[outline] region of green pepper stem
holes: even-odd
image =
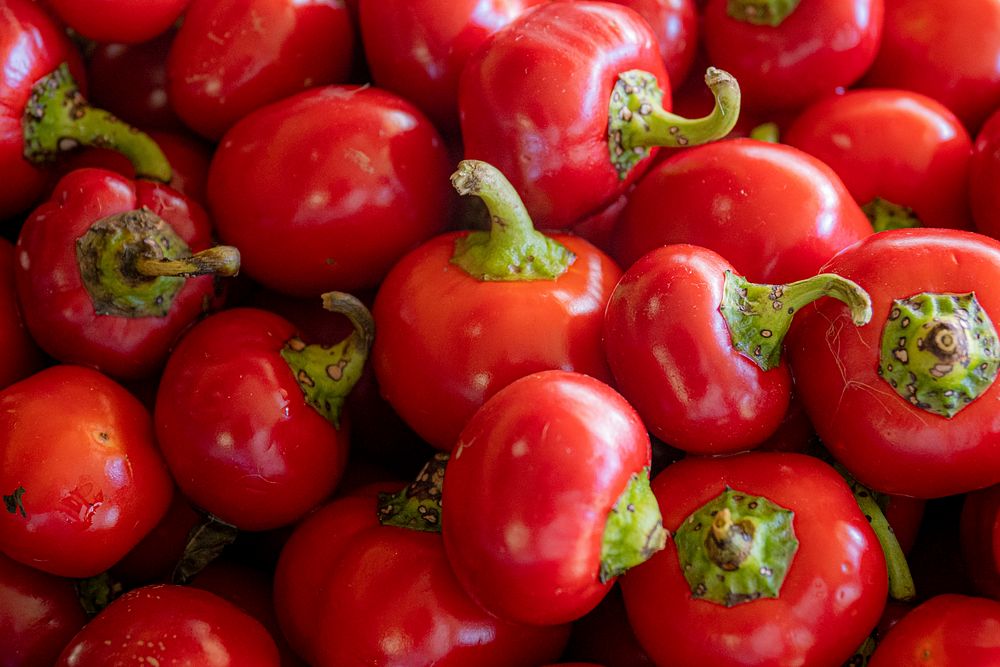
[[[125,155],[133,164],[137,177],[150,179],[166,183],[170,181],[172,173],[169,161],[154,140],[146,134],[128,125],[110,113],[90,106],[79,91],[66,63],[62,63],[58,68],[35,83],[24,112],[23,123],[24,157],[32,162],[39,164],[53,161],[61,153],[82,146],[90,146],[113,149]]]
[[[379,493],[378,517],[380,524],[427,532],[441,532],[441,501],[444,477],[449,456],[447,453],[440,452],[435,454],[421,470],[414,481],[395,494]]]
[[[861,287],[852,281],[836,274],[826,273],[784,285],[777,285],[752,283],[730,271],[726,271],[722,302],[719,308],[729,327],[734,348],[766,371],[777,366],[780,362],[782,343],[790,327],[794,314],[804,306],[824,296],[836,298],[848,306],[854,323],[858,326],[866,324],[872,316],[870,297]]]
[[[779,143],[780,137],[780,129],[777,123],[773,122],[766,122],[754,127],[751,131],[749,136],[753,139],[769,143]]]
[[[171,575],[171,583],[181,585],[186,584],[207,566],[221,555],[227,546],[233,543],[238,535],[238,528],[206,512],[198,523],[189,532],[184,551],[175,565]]]
[[[451,261],[477,280],[486,281],[527,281],[556,278],[564,273],[575,259],[575,255],[560,243],[536,230],[522,201],[514,188],[500,171],[488,163],[476,160],[462,160],[451,178],[452,185],[460,195],[475,195],[483,201],[490,214],[491,226],[488,231],[474,231],[457,239]]]
[[[645,468],[639,473],[634,473],[609,514],[602,539],[601,563],[598,575],[601,582],[606,583],[633,567],[646,561],[665,546],[668,533],[663,524],[658,502],[650,487],[649,469]]]
[[[191,277],[205,275],[215,275],[225,277],[232,277],[237,275],[240,267],[240,252],[233,246],[214,246],[185,258],[173,259],[145,257],[138,257],[135,261],[134,268],[137,273],[149,277]]]
[[[756,25],[765,25],[777,28],[796,8],[801,0],[728,0],[727,7],[727,15],[736,20],[742,21]]]
[[[922,222],[911,208],[893,203],[880,197],[875,197],[874,199],[863,205],[862,209],[868,218],[876,232],[898,229],[918,228],[923,226]]]
[[[706,71],[705,80],[715,99],[715,106],[710,114],[696,119],[688,119],[667,111],[663,105],[663,92],[653,74],[642,70],[632,70],[620,73],[612,91],[609,107],[609,122],[608,139],[610,158],[621,179],[626,178],[633,166],[646,157],[650,147],[659,146],[676,148],[700,145],[723,138],[729,134],[738,120],[741,100],[740,88],[735,78],[726,71],[710,66]]]

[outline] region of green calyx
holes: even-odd
[[[439,452],[423,467],[414,481],[395,494],[379,493],[378,517],[380,524],[426,532],[441,532],[441,502],[443,483],[446,466],[450,456],[446,453]]]
[[[859,285],[839,275],[826,273],[784,285],[777,285],[752,283],[730,271],[726,271],[722,301],[718,309],[728,324],[734,348],[766,372],[780,363],[782,343],[790,327],[794,314],[804,306],[824,296],[836,298],[849,306],[854,324],[861,326],[869,321],[872,314],[870,297]]]
[[[974,293],[960,294],[921,293],[907,298],[894,300],[882,332],[879,374],[900,396],[916,407],[950,419],[987,390],[993,383],[1000,368],[996,330],[989,316],[981,307]]]
[[[780,128],[778,124],[774,122],[766,122],[752,128],[749,135],[753,139],[768,143],[779,143],[780,137]]]
[[[835,468],[844,478],[852,492],[857,503],[873,530],[884,553],[887,569],[890,597],[895,600],[906,601],[914,599],[916,595],[914,582],[904,553],[882,509],[882,497],[860,483],[840,464],[834,464]]]
[[[727,13],[730,18],[756,25],[762,25],[777,27],[796,9],[799,4],[800,0],[727,0]]]
[[[734,128],[739,115],[741,94],[739,86],[733,75],[710,66],[706,71],[705,80],[715,99],[715,107],[709,115],[696,119],[688,119],[669,112],[663,106],[663,92],[653,74],[642,70],[631,70],[620,73],[613,87],[609,105],[608,145],[610,159],[621,179],[625,179],[635,165],[649,155],[649,149],[654,146],[675,147],[695,146],[723,138]]]
[[[19,486],[9,494],[3,495],[2,498],[6,511],[10,514],[26,519],[28,515],[23,502],[23,498],[26,490],[23,486]]]
[[[650,487],[648,467],[632,475],[624,490],[609,513],[602,538],[601,561],[598,575],[601,583],[606,583],[619,576],[629,569],[646,561],[654,554],[664,548],[668,534],[662,523],[662,518],[657,500]]]
[[[83,97],[67,66],[64,62],[58,68],[35,83],[25,109],[22,123],[25,159],[37,164],[51,162],[61,153],[83,146],[89,146],[113,149],[125,155],[133,164],[137,177],[169,182],[172,175],[170,164],[161,149],[148,135],[128,125],[108,112],[90,106]]]
[[[891,230],[923,227],[922,223],[911,208],[893,203],[880,197],[876,197],[861,207],[870,222],[875,232]]]
[[[452,185],[460,195],[475,195],[483,201],[490,214],[491,224],[489,231],[473,231],[456,240],[452,262],[479,281],[529,281],[547,279],[554,280],[564,273],[575,259],[575,255],[564,246],[553,239],[535,230],[529,215],[515,189],[501,172],[488,163],[475,160],[462,160],[451,178]]]
[[[192,255],[187,245],[169,224],[147,209],[139,209],[109,216],[94,223],[76,242],[76,254],[82,282],[90,296],[97,314],[133,318],[166,316],[174,299],[183,286],[186,278],[201,275],[235,276],[239,269],[239,252],[231,246],[217,246]]]
[[[753,496],[728,487],[724,492],[698,509],[685,519],[674,535],[681,569],[694,597],[729,607],[761,598],[776,598],[799,545],[792,526],[794,513],[762,497]]]
[[[238,528],[210,514],[205,514],[200,522],[190,529],[183,553],[173,569],[171,576],[171,583],[179,585],[187,584],[206,567],[220,556],[228,546],[234,542],[238,535]]]
[[[124,587],[122,583],[114,579],[107,571],[100,574],[77,580],[74,585],[78,599],[86,614],[91,617],[96,615],[124,592]]]
[[[291,369],[305,397],[305,401],[339,429],[341,411],[348,395],[361,376],[374,338],[374,320],[370,312],[359,299],[349,294],[341,292],[329,292],[322,295],[324,309],[345,315],[353,325],[354,331],[342,341],[333,345],[308,344],[297,336],[287,340],[280,353]]]

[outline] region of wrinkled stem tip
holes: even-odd
[[[481,192],[485,173],[483,167],[484,163],[474,160],[464,160],[459,163],[457,170],[452,175],[450,180],[457,193],[461,195],[473,195]]]

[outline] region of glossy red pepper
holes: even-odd
[[[24,324],[17,298],[15,282],[15,256],[13,244],[5,239],[0,239],[0,389],[41,369],[45,361],[43,356]]]
[[[729,71],[739,80],[744,92],[746,108],[757,111],[769,111],[801,107],[858,81],[873,62],[881,42],[884,7],[883,0],[813,0],[805,2],[782,2],[778,0],[709,0],[704,10],[702,32],[707,53],[713,64]]]
[[[943,3],[936,0],[894,0],[886,3],[883,35],[878,54],[861,83],[866,86],[907,89],[927,95],[947,106],[965,123],[970,133],[976,133],[982,123],[1000,104],[1000,4],[992,0],[965,0],[953,3]]]
[[[244,273],[265,287],[298,296],[311,297],[328,290],[354,291],[375,287],[402,254],[446,227],[453,195],[447,183],[451,167],[443,141],[434,126],[410,103],[392,93],[371,87],[331,86],[310,90],[256,110],[231,129],[215,152],[209,172],[208,199],[220,238],[240,248]]]
[[[450,135],[458,132],[458,84],[461,71],[471,52],[491,34],[528,9],[547,0],[360,0],[359,7],[360,30],[369,69],[374,83],[411,101],[432,119],[442,131]]]
[[[968,194],[977,231],[1000,240],[1000,188],[995,187],[1000,180],[1000,108],[995,113],[991,114],[976,135],[969,167],[969,175]]]
[[[781,140],[820,159],[836,172],[858,204],[864,208],[876,230],[905,226],[916,226],[972,229],[972,223],[967,190],[973,142],[961,121],[945,106],[931,98],[911,91],[883,89],[859,89],[828,97],[806,108],[781,134]]]
[[[169,99],[174,110],[187,125],[205,137],[217,140],[230,127],[253,110],[313,86],[346,82],[351,70],[355,36],[345,4],[337,0],[193,0],[170,48],[167,65]]]
[[[819,273],[820,266],[841,249],[872,234],[871,224],[832,169],[819,160],[793,147],[740,138],[685,150],[655,166],[635,188],[614,235],[615,256],[625,269],[648,251],[665,244],[684,243],[706,247],[719,253],[750,281],[780,284],[806,278]]]
[[[192,0],[147,0],[137,3],[126,0],[89,0],[85,3],[74,0],[46,0],[46,2],[67,25],[80,35],[95,42],[132,44],[147,41],[167,31],[178,19]]]
[[[459,108],[465,157],[489,162],[503,172],[519,192],[536,224],[540,229],[563,229],[613,202],[647,169],[656,145],[692,145],[724,137],[735,123],[739,108],[739,86],[727,73],[710,68],[705,80],[717,98],[717,107],[711,115],[691,122],[670,113],[669,79],[651,27],[639,13],[621,5],[598,2],[571,2],[560,0],[539,6],[490,36],[470,57],[460,79]]]
[[[134,181],[102,169],[84,169],[69,173],[58,184],[50,201],[37,208],[23,225],[16,247],[16,280],[26,324],[41,347],[60,361],[92,366],[118,378],[142,378],[158,371],[179,334],[216,302],[215,276],[202,274],[234,275],[239,266],[238,253],[233,248],[211,247],[211,232],[206,214],[195,203],[169,187],[148,181]]]
[[[610,0],[616,4],[624,5],[636,11],[645,18],[656,35],[660,53],[667,70],[671,88],[675,90],[687,77],[695,61],[700,41],[700,14],[694,0]]]
[[[824,301],[800,314],[788,346],[797,391],[825,447],[861,482],[879,492],[929,498],[962,493],[1000,483],[1000,426],[994,416],[1000,390],[994,381],[1000,365],[996,327],[1000,325],[1000,296],[993,287],[1000,281],[1000,241],[956,229],[902,229],[877,233],[836,255],[822,268],[856,282],[870,294],[874,314],[868,326],[854,327],[840,304]]]
[[[966,494],[962,505],[960,517],[960,529],[961,551],[974,587],[980,594],[1000,600],[1000,484],[985,489]]]

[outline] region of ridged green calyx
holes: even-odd
[[[427,532],[441,532],[441,501],[444,477],[449,456],[447,453],[437,453],[421,470],[414,481],[395,494],[379,493],[378,517],[381,524]]]
[[[861,207],[871,223],[874,231],[880,232],[889,230],[915,228],[923,227],[922,222],[911,208],[893,203],[880,197],[876,197]]]
[[[630,568],[642,563],[665,546],[668,533],[662,524],[662,518],[657,500],[650,487],[648,467],[632,475],[625,489],[617,500],[608,517],[603,535],[599,579],[603,584],[622,574]]]
[[[854,324],[861,326],[869,321],[872,313],[870,297],[859,285],[837,274],[825,273],[784,285],[752,283],[730,271],[726,271],[722,301],[718,309],[727,322],[734,348],[765,371],[777,366],[780,362],[783,341],[791,325],[794,314],[806,305],[824,296],[836,298],[849,306]]]
[[[900,396],[918,408],[948,418],[952,417],[986,391],[996,379],[1000,363],[997,333],[990,317],[982,308],[974,293],[956,294],[921,293],[907,298],[894,300],[882,331],[879,374]]]
[[[564,273],[575,260],[575,255],[558,241],[535,230],[528,212],[514,187],[500,171],[486,162],[475,160],[462,160],[451,177],[451,183],[458,194],[480,197],[489,212],[491,223],[490,230],[473,231],[456,240],[451,262],[476,279],[482,281],[519,281],[554,280]]]
[[[168,223],[147,209],[138,209],[105,217],[95,222],[76,242],[76,255],[82,283],[90,295],[96,314],[132,318],[165,316],[169,311],[173,300],[184,285],[186,278],[202,275],[235,276],[239,271],[240,259],[238,250],[230,246],[216,246],[194,254]]]
[[[610,159],[620,179],[625,179],[636,164],[649,155],[649,149],[654,146],[671,147],[684,147],[700,145],[723,138],[733,129],[739,116],[741,96],[738,82],[727,72],[710,66],[706,72],[705,81],[715,98],[715,107],[709,115],[695,119],[688,119],[669,112],[663,106],[664,93],[653,74],[642,70],[630,70],[620,73],[613,87],[609,107],[608,145]]]
[[[727,0],[727,15],[733,19],[757,25],[777,27],[799,6],[800,0]]]
[[[366,306],[354,296],[343,292],[332,291],[322,295],[323,307],[327,310],[345,315],[354,327],[354,331],[342,341],[332,345],[310,344],[296,336],[287,341],[279,353],[292,371],[307,403],[339,429],[342,408],[347,397],[361,376],[375,335],[374,319]]]
[[[774,503],[766,498],[749,494],[727,487],[724,492],[698,509],[683,521],[674,535],[681,570],[691,589],[692,596],[729,607],[761,598],[776,598],[799,545],[793,527],[793,512]]]
[[[34,163],[41,164],[55,160],[59,154],[85,145],[116,150],[126,156],[134,166],[137,177],[166,182],[170,181],[172,172],[169,162],[155,141],[146,134],[128,125],[110,113],[93,107],[84,99],[67,66],[64,62],[58,68],[35,83],[25,110],[22,124],[25,158]]]

